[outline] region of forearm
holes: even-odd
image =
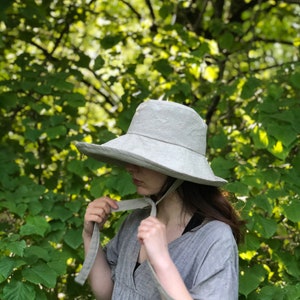
[[[111,278],[111,270],[109,265],[106,259],[105,254],[101,246],[99,246],[98,252],[93,266],[90,272],[89,277],[89,282],[92,290],[97,300],[107,300],[111,299],[113,287],[113,282]],[[83,236],[85,253],[87,253],[89,249],[91,238]]]
[[[170,297],[175,300],[192,300],[192,298],[181,277],[181,276],[171,258],[169,256],[158,263],[159,264],[152,265],[158,280],[161,285]]]

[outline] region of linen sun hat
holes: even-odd
[[[97,160],[111,164],[122,165],[131,164],[147,168],[175,178],[196,183],[214,186],[220,186],[226,183],[227,181],[215,175],[210,166],[206,158],[206,142],[207,126],[203,120],[196,111],[189,107],[178,103],[160,100],[149,100],[139,105],[135,113],[128,129],[127,133],[101,145],[82,142],[77,142],[76,146],[80,152]]]

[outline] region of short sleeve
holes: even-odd
[[[194,300],[238,300],[238,255],[237,246],[232,234],[230,227],[222,223],[214,221],[209,223],[200,230],[196,232],[196,235],[193,240],[195,241],[194,246],[189,249],[185,249],[192,261],[183,261],[177,262],[179,270],[186,265],[190,265],[187,269],[191,272],[185,272],[186,275],[183,279],[185,282],[190,294]],[[172,300],[160,284],[153,269],[153,276],[157,283],[162,299]],[[194,247],[198,244],[198,248]]]
[[[231,231],[226,230],[219,232],[219,235],[211,245],[203,262],[199,267],[194,283],[190,291],[190,293],[194,300],[238,300],[238,252],[236,244],[231,232]]]

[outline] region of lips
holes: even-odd
[[[133,183],[138,186],[142,184],[142,181],[139,180],[135,178],[133,178]]]

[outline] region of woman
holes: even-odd
[[[126,134],[102,145],[77,143],[78,150],[98,160],[114,164],[123,165],[131,175],[138,192],[145,198],[118,202],[108,197],[100,197],[89,204],[85,215],[83,235],[85,250],[88,254],[81,273],[77,282],[83,283],[85,276],[89,273],[90,284],[97,299],[135,300],[140,299],[177,299],[181,300],[196,299],[212,300],[216,299],[233,300],[238,298],[238,262],[237,243],[240,238],[240,228],[241,222],[230,204],[217,188],[227,182],[213,173],[205,157],[206,147],[206,124],[193,109],[176,103],[156,100],[149,100],[138,107]],[[127,209],[138,208],[128,216],[117,234],[104,249],[93,241],[99,237],[97,230],[102,228],[112,211]]]

